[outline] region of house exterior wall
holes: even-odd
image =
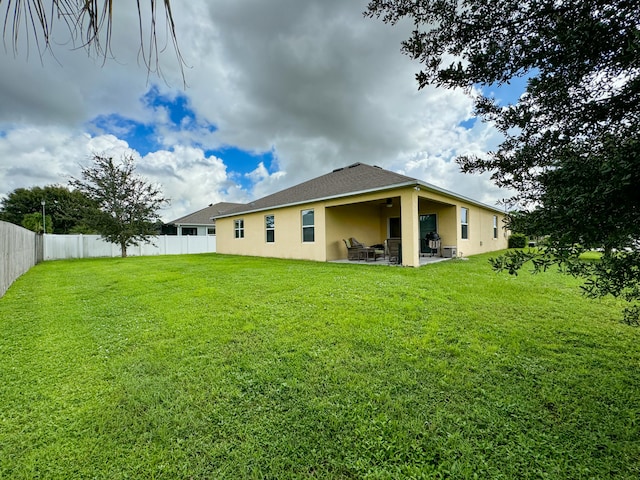
[[[508,248],[508,234],[503,228],[503,223],[504,215],[472,205],[461,203],[456,210],[457,224],[457,247],[459,256],[465,256],[488,252]],[[468,229],[468,239],[461,239],[461,211],[462,207],[469,208]],[[493,217],[497,215],[497,223],[498,227],[497,238],[493,238]]]
[[[217,249],[218,253],[324,261],[328,261],[346,258],[347,254],[343,239],[354,237],[366,244],[383,243],[386,238],[388,217],[394,212],[388,212],[384,204],[387,194],[374,193],[277,209],[240,215],[230,218],[220,218],[216,219],[217,231]],[[301,211],[314,208],[315,224],[315,242],[302,242],[302,234]],[[275,243],[266,243],[265,222],[265,215],[274,215],[275,227]],[[233,221],[238,219],[244,219],[245,237],[241,239],[235,239]]]
[[[418,266],[420,249],[419,228],[419,215],[435,213],[437,217],[437,228],[441,238],[441,246],[455,246],[460,254],[469,255],[507,248],[507,239],[502,228],[502,216],[491,210],[465,203],[460,199],[435,192],[406,187],[401,189],[382,191],[251,213],[217,219],[217,253],[324,261],[347,258],[347,252],[343,239],[354,237],[366,245],[383,243],[389,234],[388,229],[389,217],[400,217],[403,242],[403,265]],[[302,242],[302,210],[314,209],[315,241],[311,242]],[[469,239],[461,239],[460,213],[462,207],[469,208]],[[266,215],[274,215],[275,227],[275,240],[272,244],[266,241],[265,219]],[[235,238],[234,220],[244,220],[244,238]],[[498,215],[498,239],[493,238],[493,215]],[[386,207],[386,198],[393,199],[393,208]]]
[[[323,203],[313,203],[302,206],[296,206],[239,215],[231,218],[217,218],[217,248],[219,253],[243,255],[326,261],[325,234],[325,211]],[[315,240],[311,242],[302,242],[302,210],[314,209],[314,234]],[[274,215],[275,228],[274,233],[274,242],[270,243],[266,241],[265,219],[266,215]],[[235,228],[234,220],[244,220],[244,238],[235,238]]]

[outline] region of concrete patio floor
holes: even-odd
[[[368,265],[391,266],[402,266],[395,263],[391,264],[388,260],[388,256],[384,258],[381,258],[375,261],[371,260],[353,260],[343,259],[335,260],[328,263],[340,263],[357,264]],[[447,258],[438,256],[420,256],[420,266],[422,266],[447,260],[451,260],[451,258]]]

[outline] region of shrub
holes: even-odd
[[[508,247],[511,248],[524,248],[526,245],[527,239],[526,235],[518,233],[513,233],[509,238],[508,243]]]

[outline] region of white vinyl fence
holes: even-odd
[[[2,297],[13,282],[37,263],[42,261],[42,236],[16,225],[6,222],[0,221],[0,297]]]
[[[68,235],[46,234],[44,238],[44,260],[103,257],[117,257],[121,256],[120,246],[105,241],[98,235]],[[127,250],[127,256],[146,256],[180,254],[215,253],[216,249],[216,236],[188,236],[164,235],[162,236],[151,237],[152,243],[148,243],[137,246],[130,246]]]

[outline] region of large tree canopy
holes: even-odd
[[[82,168],[81,179],[72,178],[70,185],[94,201],[98,209],[91,211],[86,220],[105,240],[120,245],[122,257],[126,257],[128,245],[137,245],[141,242],[148,242],[157,232],[157,222],[161,220],[158,211],[169,201],[163,197],[158,186],[150,184],[143,178],[136,174],[134,160],[132,156],[124,156],[118,164],[110,157],[95,155],[91,166]]]
[[[419,87],[431,84],[452,88],[463,88],[476,96],[476,115],[493,123],[505,136],[497,150],[481,157],[466,156],[457,159],[464,172],[491,172],[495,183],[518,191],[513,201],[521,205],[517,225],[525,225],[527,234],[548,235],[550,248],[538,256],[537,267],[544,268],[553,262],[570,263],[585,249],[601,248],[604,253],[603,262],[589,265],[573,263],[571,271],[589,278],[585,287],[588,293],[620,295],[631,301],[640,299],[640,191],[640,9],[636,1],[617,1],[509,0],[490,2],[483,0],[371,0],[366,14],[394,24],[407,16],[414,22],[414,33],[402,45],[402,51],[421,62],[423,69],[417,75]],[[515,104],[503,106],[479,93],[483,87],[507,83],[516,76],[528,78],[526,91]],[[515,271],[528,256],[516,252],[498,261],[495,265]],[[638,306],[627,310],[627,320],[638,322]]]
[[[50,49],[55,42],[54,25],[61,24],[69,32],[73,44],[105,58],[111,54],[110,45],[112,34],[113,0],[0,0],[0,19],[3,13],[3,37],[6,42],[9,36],[13,52],[17,55],[20,36],[22,29],[33,38],[40,54]],[[165,23],[181,69],[184,64],[177,41],[173,16],[170,0],[149,0],[144,7],[140,0],[136,0],[135,5],[139,19],[140,53],[148,71],[160,73],[159,54],[165,48],[157,42],[157,12],[159,2],[164,6]],[[131,2],[123,8],[132,8]],[[145,40],[145,32],[149,34]],[[116,6],[124,7],[121,3]]]
[[[78,233],[90,233],[94,232],[84,223],[84,215],[92,210],[95,206],[85,195],[78,191],[70,191],[67,187],[56,185],[50,185],[43,187],[19,188],[0,199],[0,219],[18,225],[22,225],[35,231],[42,231],[42,202],[45,201],[45,214],[49,218],[46,222],[47,233],[63,234]],[[39,226],[34,224],[34,220],[40,220]],[[53,231],[50,229],[53,224]]]

